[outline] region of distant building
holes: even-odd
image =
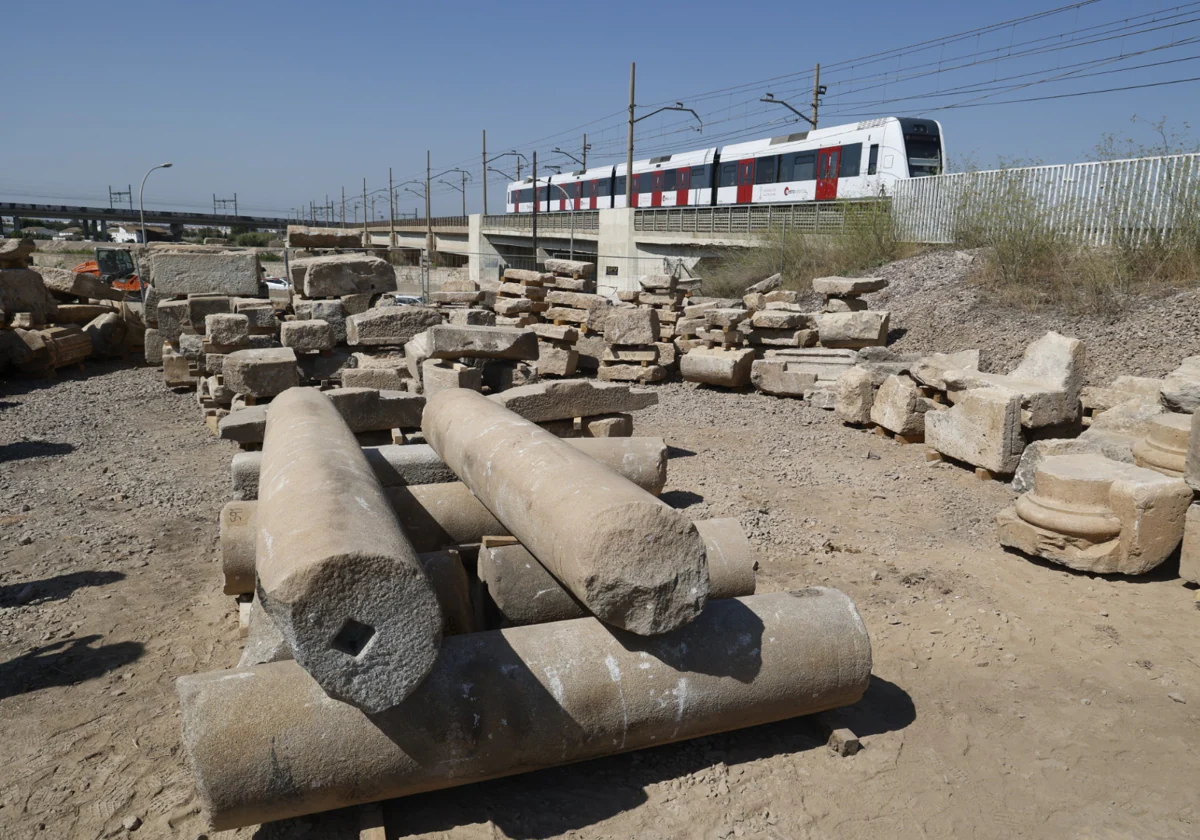
[[[141,243],[141,226],[134,224],[120,224],[116,225],[110,224],[109,233],[114,243]],[[173,239],[170,229],[155,225],[146,225],[147,236],[150,241],[169,241]]]

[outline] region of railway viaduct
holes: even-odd
[[[596,262],[600,287],[612,290],[635,288],[640,275],[669,272],[681,266],[688,270],[705,257],[716,256],[726,249],[748,247],[762,234],[772,229],[822,234],[839,232],[860,202],[809,202],[760,206],[743,206],[617,209],[537,214],[536,245],[532,214],[474,215],[395,221],[394,243],[391,222],[368,224],[373,244],[423,251],[428,237],[432,240],[432,251],[468,267],[471,280],[495,280],[505,267],[532,268],[536,247],[539,261],[548,256],[575,257]]]
[[[3,217],[13,216],[15,229],[20,229],[19,218],[24,218],[79,220],[96,232],[106,232],[109,222],[138,224],[140,219],[139,211],[122,208],[40,204],[13,202],[0,202],[0,235],[4,235]],[[291,220],[283,218],[154,210],[148,208],[145,212],[146,224],[170,225],[173,230],[188,225],[217,227],[222,226],[241,226],[249,229],[284,230]]]

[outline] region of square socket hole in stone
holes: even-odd
[[[332,648],[356,658],[361,654],[375,634],[375,628],[351,618],[346,620],[332,641]]]

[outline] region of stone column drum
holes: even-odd
[[[256,570],[258,598],[294,652],[296,659],[329,696],[376,713],[400,701],[415,689],[431,670],[439,648],[443,621],[436,595],[355,437],[330,399],[312,388],[294,388],[273,400],[266,425],[257,516]]]
[[[221,830],[475,782],[819,712],[859,701],[870,681],[871,649],[866,629],[851,600],[835,589],[816,588],[711,602],[698,619],[677,631],[647,639],[611,629],[592,618],[448,637],[435,669],[413,695],[386,714],[370,716],[348,704],[331,701],[303,670],[290,662],[182,677],[176,682],[182,709],[183,740],[203,806],[214,829]]]
[[[421,426],[428,442],[498,520],[597,618],[612,625],[644,636],[667,632],[694,620],[708,599],[709,581],[703,541],[691,521],[621,476],[538,426],[473,391],[456,389],[441,392],[427,401]]]

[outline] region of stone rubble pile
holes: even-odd
[[[85,360],[126,357],[141,350],[144,330],[142,315],[138,307],[125,301],[125,294],[110,287],[96,276],[60,268],[32,267],[36,243],[32,238],[0,239],[0,376],[11,371],[21,376],[40,377],[53,376],[56,370],[82,364]]]
[[[247,643],[237,668],[178,679],[184,745],[212,828],[229,829],[593,758],[838,707],[861,699],[871,678],[870,642],[852,602],[834,589],[813,588],[797,593],[755,594],[756,555],[736,519],[691,521],[656,498],[666,482],[667,446],[659,438],[561,438],[539,425],[616,415],[656,402],[655,395],[616,382],[546,381],[485,396],[471,389],[449,388],[428,396],[418,420],[427,444],[360,446],[354,416],[333,391],[297,386],[238,414],[262,410],[262,450],[235,455],[232,470],[235,498],[220,514],[224,591],[238,598]],[[426,349],[437,354],[445,342],[435,326]]]

